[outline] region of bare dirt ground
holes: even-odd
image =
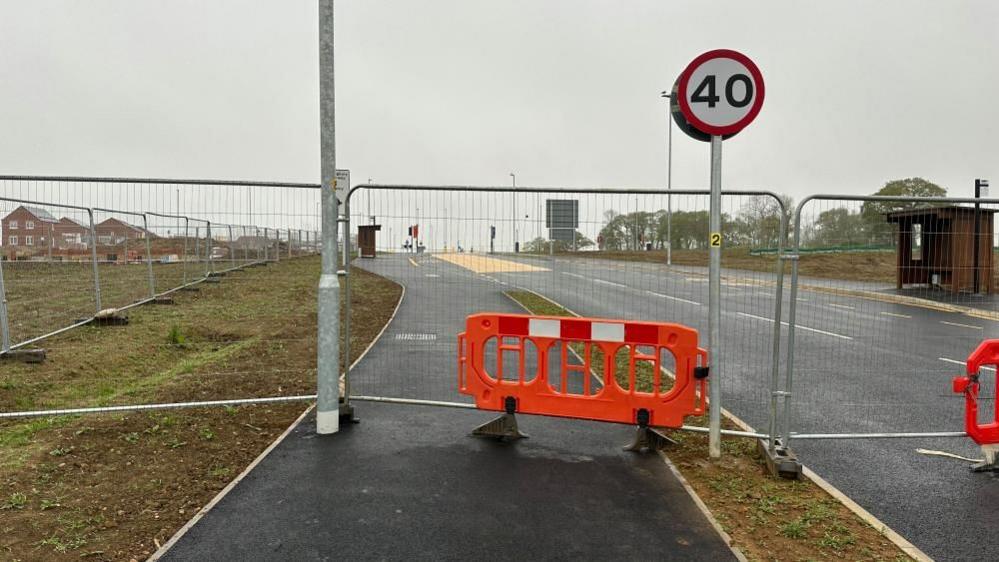
[[[112,415],[62,416],[0,422],[0,558],[7,560],[141,560],[150,555],[261,452],[307,407],[305,403],[177,410]],[[46,341],[50,359],[40,365],[0,363],[0,411],[44,408],[305,394],[315,393],[316,304],[319,258],[298,259],[232,273],[217,285],[202,285],[200,292],[178,294],[176,306],[144,306],[131,311],[128,327],[85,327]],[[357,357],[390,318],[402,290],[395,283],[355,268],[352,277],[355,314],[351,333],[352,356]]]

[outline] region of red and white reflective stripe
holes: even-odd
[[[625,341],[625,324],[597,322],[593,322],[591,326],[591,339],[599,341],[621,342]]]
[[[623,343],[633,343],[657,345],[659,326],[652,323],[630,323],[571,318],[562,319],[548,318],[535,318],[523,316],[500,316],[499,321],[499,332],[504,335],[524,336],[568,340],[581,340]]]
[[[528,335],[532,337],[540,337],[571,340],[583,340],[617,342],[623,343],[625,339],[625,324],[621,323],[599,322],[593,322],[586,320],[563,320],[536,318],[530,318],[528,324]]]

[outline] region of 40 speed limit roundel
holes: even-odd
[[[679,108],[687,122],[698,131],[707,135],[733,135],[752,122],[761,109],[765,90],[762,75],[757,66],[746,56],[733,50],[719,49],[704,53],[693,60],[680,75],[676,91]]]

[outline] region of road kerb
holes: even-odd
[[[748,558],[744,554],[738,547],[733,544],[733,539],[723,528],[693,488],[668,457],[665,451],[661,450],[657,452],[674,476],[682,485],[695,504],[732,552],[735,557],[741,562],[748,562]]]

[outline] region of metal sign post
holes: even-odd
[[[980,204],[976,201],[982,197],[988,197],[989,189],[989,184],[988,180],[980,179],[976,179],[974,196],[976,200],[974,216],[973,257],[973,270],[974,274],[973,289],[973,294],[978,294],[980,290],[980,251],[981,221]],[[990,240],[989,249],[992,245]]]
[[[350,170],[338,169],[335,171],[336,181],[336,186],[335,191],[338,204],[343,211],[343,252],[342,262],[345,270],[347,269],[350,252],[349,244],[351,227],[350,222],[349,191],[351,186],[350,179]]]
[[[714,458],[721,457],[721,412],[722,408],[720,334],[721,321],[720,276],[723,235],[721,221],[721,167],[722,141],[737,133],[755,119],[761,108],[764,96],[764,84],[760,71],[749,58],[735,51],[720,49],[701,54],[691,62],[676,81],[673,92],[669,97],[677,102],[671,114],[679,127],[697,140],[711,141],[710,207],[709,220],[709,319],[708,341],[710,370],[709,395],[709,455]]]

